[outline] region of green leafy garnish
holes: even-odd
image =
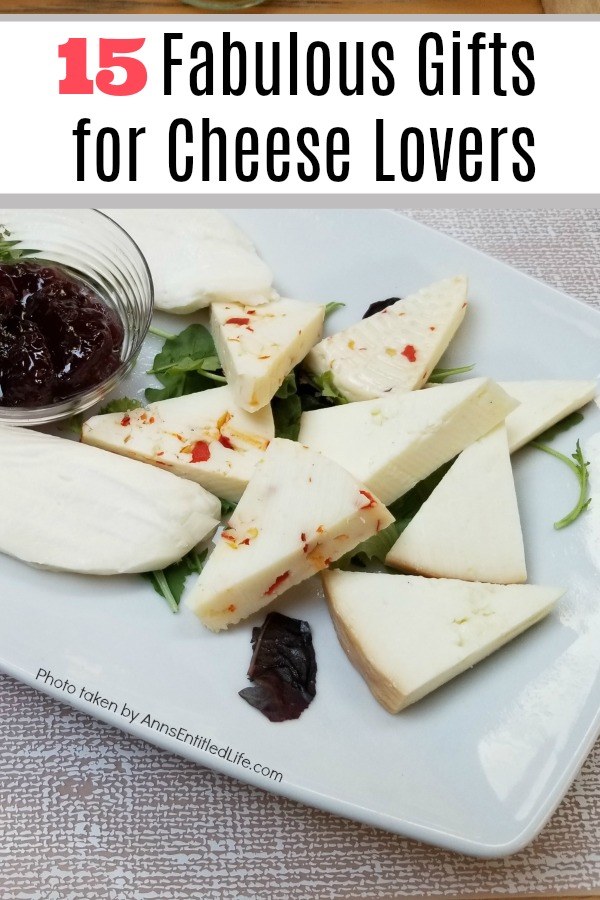
[[[138,408],[142,408],[143,404],[139,400],[127,397],[121,397],[123,398],[114,399],[110,401],[99,410],[99,415],[114,413],[126,412]]]
[[[577,425],[581,423],[584,419],[583,415],[579,412],[574,412],[564,418],[541,434],[536,438],[536,442],[541,443],[546,443],[554,439],[557,435],[565,432]]]
[[[337,310],[346,306],[346,304],[341,302],[330,302],[325,305],[325,319],[326,319]]]
[[[79,437],[81,433],[83,421],[83,412],[72,416],[67,419],[61,421],[58,425],[59,430],[73,434]]]
[[[305,411],[329,407],[348,402],[346,398],[339,392],[333,383],[331,372],[326,372],[322,375],[317,376],[310,374],[299,367],[289,373],[273,399],[271,404],[274,419],[276,436],[296,441],[299,433],[301,413]]]
[[[345,568],[352,566],[363,568],[374,562],[384,564],[387,555],[400,535],[440,482],[451,466],[454,460],[443,465],[388,507],[395,520],[392,524],[363,542],[337,561],[336,567]]]
[[[221,508],[221,517],[225,518],[231,515],[231,514],[236,508],[237,502],[232,501],[220,498]]]
[[[208,550],[199,553],[194,549],[185,556],[178,562],[173,564],[162,570],[158,570],[142,574],[142,576],[150,581],[156,592],[166,600],[172,612],[177,613],[187,578],[191,574],[201,572],[205,563]]]
[[[584,459],[579,440],[577,440],[575,451],[570,458],[539,441],[531,441],[531,445],[563,462],[574,472],[579,484],[579,495],[576,503],[572,510],[560,520],[554,523],[554,528],[559,530],[569,525],[577,519],[579,515],[589,508],[592,498],[588,496],[589,484],[589,462]]]
[[[452,368],[435,368],[432,372],[428,379],[429,383],[438,384],[444,383],[449,377],[469,372],[473,370],[475,364]]]
[[[300,426],[300,419],[302,411],[300,399],[297,392],[297,385],[294,371],[291,371],[286,377],[271,402],[275,428],[275,436],[292,440],[297,440]]]
[[[152,368],[148,374],[154,374],[164,388],[146,388],[145,395],[150,402],[167,399],[201,391],[215,386],[215,382],[226,384],[212,336],[205,326],[193,323],[177,335],[166,337],[162,350],[155,357]]]
[[[11,232],[4,226],[0,224],[0,263],[12,262],[16,262],[26,257],[30,257],[40,252],[34,249],[20,248],[21,240],[10,240]]]
[[[334,400],[336,404],[345,404],[349,402],[347,398],[341,393],[335,385],[333,379],[333,373],[329,370],[320,375],[312,375],[311,377],[313,382],[320,391],[323,397],[330,398]]]

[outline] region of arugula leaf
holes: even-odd
[[[139,400],[126,397],[121,397],[123,398],[114,399],[110,401],[99,410],[99,415],[111,413],[126,412],[133,409],[142,408],[142,404]]]
[[[237,506],[237,502],[230,501],[222,498],[220,498],[221,508],[221,517],[225,518],[231,515],[231,513],[235,510]]]
[[[287,399],[291,396],[297,394],[297,386],[295,372],[293,371],[287,374],[285,378],[275,395],[279,399]]]
[[[144,395],[151,402],[201,391],[214,386],[214,382],[226,383],[211,334],[205,326],[198,324],[192,324],[178,334],[166,337],[162,349],[156,356],[149,374],[154,374],[164,388],[147,388]],[[160,331],[160,336],[167,334]]]
[[[320,391],[323,397],[332,398],[336,404],[346,404],[350,401],[338,390],[333,381],[333,373],[329,370],[320,375],[315,375],[311,376],[313,382]]]
[[[9,262],[16,262],[23,258],[32,256],[40,252],[39,250],[22,248],[17,249],[22,242],[19,240],[9,240],[11,233],[6,226],[0,224],[0,262],[4,263]]]
[[[352,566],[364,568],[374,561],[385,565],[385,558],[400,535],[449,470],[454,461],[453,459],[439,468],[420,482],[413,488],[397,500],[392,503],[388,508],[396,520],[387,527],[360,544],[338,561],[335,566],[341,568]]]
[[[539,441],[531,441],[532,446],[558,459],[564,463],[574,472],[579,484],[579,495],[576,503],[570,512],[554,524],[555,530],[560,530],[575,521],[590,505],[592,498],[588,496],[589,486],[589,462],[584,459],[579,440],[577,440],[575,451],[570,458]]]
[[[445,369],[446,368],[435,368],[432,372],[428,379],[429,383],[440,384],[445,382],[450,377],[472,371],[475,364],[465,366]]]
[[[61,421],[58,425],[59,430],[61,431],[70,433],[80,437],[83,423],[83,413],[79,413],[71,416],[66,419]]]
[[[332,314],[339,309],[343,308],[347,305],[342,302],[330,302],[325,305],[325,317],[324,315],[325,320]]]
[[[164,569],[145,573],[141,573],[143,577],[150,581],[156,592],[166,600],[172,612],[177,613],[187,578],[190,574],[201,572],[206,561],[208,550],[206,549],[200,553],[194,549],[180,560]]]
[[[302,410],[300,398],[297,394],[293,394],[284,399],[276,396],[272,402],[272,409],[275,427],[275,436],[279,438],[285,438],[296,441],[298,438],[300,427],[300,421]]]
[[[536,441],[540,443],[546,443],[550,441],[559,434],[566,432],[576,425],[581,423],[584,419],[583,415],[579,412],[574,412],[563,419],[548,429],[537,437]]]
[[[275,427],[275,436],[292,440],[297,440],[300,426],[300,418],[302,411],[300,400],[297,391],[295,372],[291,371],[286,377],[273,398],[271,404]]]

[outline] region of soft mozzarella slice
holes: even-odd
[[[0,426],[0,495],[3,499],[0,520],[0,551],[41,567],[100,575],[143,572],[162,568],[180,559],[216,527],[220,513],[220,502],[199,485],[178,478],[171,474],[87,445],[20,428]]]
[[[331,370],[334,383],[340,392],[352,402],[383,396],[391,390],[410,391],[423,386],[461,323],[467,306],[467,279],[461,276],[436,283],[401,300],[380,312],[321,341],[309,354],[305,365],[318,375]]]
[[[506,421],[510,451],[515,451],[555,424],[593,399],[596,395],[597,385],[595,381],[571,381],[539,380],[541,381],[507,382],[500,385],[521,404],[508,416]]]
[[[205,625],[215,631],[226,628],[256,612],[290,588],[325,568],[361,542],[392,522],[393,518],[384,506],[347,472],[329,460],[295,442],[276,438],[270,445],[240,501],[187,602]]]
[[[375,697],[388,711],[395,713],[418,700],[477,663],[548,614],[563,593],[562,589],[529,585],[500,585],[387,574],[327,571],[322,576],[334,624],[343,648],[352,662],[364,678]]]
[[[247,238],[221,213],[215,210],[187,209],[111,209],[105,211],[126,230],[140,247],[148,263],[154,283],[156,307],[167,312],[185,314],[206,306],[215,301],[223,301],[259,304],[268,302],[277,296],[272,287],[273,277],[269,268],[260,258]]]
[[[230,387],[226,386],[150,404],[146,409],[138,409],[123,413],[98,415],[85,422],[82,429],[82,440],[86,443],[168,469],[175,474],[197,482],[217,496],[232,501],[239,500],[257,464],[274,435],[274,425],[270,406],[252,415],[236,406]]]
[[[211,329],[220,360],[237,402],[243,408],[253,413],[268,404],[287,375],[305,356],[321,335],[324,317],[324,307],[320,305],[282,298],[278,302],[257,308],[215,303],[211,308]]]
[[[443,578],[454,578],[472,581],[512,584],[526,581],[527,577],[522,533],[507,438],[506,428],[503,423],[465,449],[402,533],[386,557],[386,564],[402,571]]]
[[[302,415],[299,441],[323,453],[343,466],[365,484],[386,504],[392,502],[503,420],[517,403],[490,379],[478,378],[405,394],[393,394],[385,398],[306,412]]]

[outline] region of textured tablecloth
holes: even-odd
[[[424,895],[507,895],[585,891],[596,892],[600,887],[600,743],[595,749],[562,805],[539,838],[526,850],[505,860],[479,861],[430,848],[282,800],[168,754],[125,735],[5,677],[0,677],[0,900],[183,900],[189,898],[384,898]],[[416,219],[459,238],[588,302],[598,304],[600,293],[600,210],[421,210],[408,213]]]

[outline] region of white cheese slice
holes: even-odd
[[[582,407],[596,396],[597,386],[595,381],[576,381],[541,380],[520,382],[502,382],[501,386],[521,403],[506,419],[510,451],[514,452],[568,415]]]
[[[386,504],[392,502],[503,420],[517,403],[490,379],[477,378],[439,386],[432,390],[417,391],[406,394],[394,393],[384,398],[306,412],[302,415],[299,440],[342,465],[371,490]]]
[[[506,584],[525,582],[527,578],[523,540],[505,425],[501,424],[464,450],[404,530],[388,554],[386,564],[402,571],[437,577]]]
[[[104,211],[126,230],[136,242],[145,256],[153,278],[156,307],[170,313],[187,314],[216,301],[251,303],[256,305],[274,300],[277,295],[272,286],[273,276],[268,266],[261,260],[251,243],[239,229],[219,211],[195,209],[110,209]]]
[[[0,495],[3,499],[0,520],[0,551],[37,566],[96,575],[106,575],[149,571],[162,568],[178,560],[215,529],[220,513],[220,502],[199,485],[180,479],[169,473],[84,444],[16,427],[0,426]]]
[[[498,585],[388,574],[333,571],[323,572],[322,577],[330,610],[340,642],[351,661],[362,675],[375,697],[388,711],[395,713],[418,700],[471,667],[547,615],[563,593],[563,589],[530,585]]]
[[[293,441],[275,439],[270,445],[217,544],[186,603],[209,629],[218,631],[236,623],[261,609],[287,590],[315,574],[394,520],[387,509],[347,472],[333,462]]]
[[[92,417],[82,425],[82,440],[86,443],[168,469],[172,473],[199,483],[213,494],[230,501],[239,500],[256,466],[274,435],[273,417],[269,406],[252,415],[235,405],[231,388],[225,386],[150,404],[146,409],[137,409],[124,413],[105,414]]]
[[[290,299],[281,299],[277,302],[256,308],[241,305],[215,304],[211,307],[211,330],[222,366],[237,402],[244,409],[253,412],[268,404],[287,375],[305,356],[321,335],[324,317],[324,306]]]
[[[358,401],[383,396],[391,390],[407,392],[423,386],[461,323],[467,306],[467,279],[460,276],[436,283],[401,300],[380,312],[342,331],[323,339],[309,354],[306,361],[307,368],[318,375],[331,370],[334,384],[349,401]]]

